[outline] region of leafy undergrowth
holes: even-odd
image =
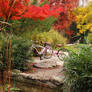
[[[64,61],[64,66],[66,70],[65,74],[66,78],[65,82],[70,86],[71,90],[71,92],[92,92],[92,84],[91,86],[92,82],[92,45],[88,45],[79,44],[75,46],[78,46],[78,48],[80,47],[79,51],[77,51],[77,53],[71,51],[70,53],[69,51],[69,56],[65,57],[64,59],[65,63]]]
[[[63,47],[74,52],[77,53],[80,51],[80,47],[87,46],[89,44],[73,44],[69,46],[67,46],[67,45]]]

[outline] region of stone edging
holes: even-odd
[[[62,78],[61,82],[60,80],[56,79],[48,79],[50,80],[46,79],[39,79],[35,78],[32,76],[30,75],[32,74],[20,73],[16,73],[12,72],[12,77],[13,81],[14,79],[19,82],[24,83],[36,85],[37,85],[41,86],[39,85],[44,86],[51,88],[55,88],[58,87],[58,86],[63,84],[63,81],[62,80],[64,80],[64,78]]]

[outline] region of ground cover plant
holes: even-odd
[[[66,77],[65,83],[69,85],[67,86],[69,86],[71,91],[69,92],[82,92],[80,91],[87,92],[92,92],[92,84],[91,86],[92,82],[92,44],[91,46],[85,45],[87,46],[83,45],[85,46],[80,46],[80,50],[77,52],[79,53],[77,53],[70,51],[69,52],[69,57],[68,55],[65,59],[64,57],[65,62],[64,64],[66,71],[65,73]]]
[[[66,45],[63,47],[73,52],[78,53],[80,51],[80,47],[83,46],[88,46],[88,44],[84,44],[76,43],[74,44]]]

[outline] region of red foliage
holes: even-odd
[[[62,7],[64,11],[62,12],[61,10],[61,14],[59,15],[61,15],[55,23],[54,28],[59,30],[60,31],[65,30],[65,33],[69,36],[67,37],[71,37],[73,35],[71,30],[69,30],[69,26],[71,25],[72,21],[76,20],[75,19],[75,17],[72,13],[73,9],[77,7],[79,3],[79,0],[48,0],[50,3],[50,7],[56,9],[60,7]],[[43,1],[45,0],[41,0]]]
[[[22,14],[24,13],[27,7],[26,6],[26,5],[28,1],[29,0],[0,0],[0,17],[4,18],[6,20],[11,19],[12,20],[16,19],[20,19]]]
[[[49,6],[47,5],[45,5],[41,7],[36,6],[32,5],[28,8],[28,10],[23,16],[26,18],[32,18],[36,20],[36,19],[40,19],[41,20],[46,18],[50,16],[49,11]]]
[[[62,7],[60,8],[54,9],[54,10],[49,8],[51,7],[47,4],[46,4],[41,7],[27,4],[28,2],[29,4],[29,0],[0,0],[0,17],[4,18],[6,20],[10,19],[11,20],[17,19],[15,20],[21,19],[21,17],[27,18],[31,18],[37,20],[38,19],[42,20],[51,16],[56,17],[58,17],[60,12],[64,10],[63,9]]]
[[[72,35],[76,35],[75,34],[73,30],[65,30],[65,32],[68,36],[70,39]]]
[[[23,16],[26,18],[32,18],[36,20],[37,19],[43,20],[44,19],[51,16],[56,17],[58,17],[60,12],[64,10],[63,9],[62,7],[57,9],[50,9],[50,6],[47,4],[46,4],[41,7],[36,6],[32,5],[28,8],[28,10]]]
[[[1,17],[6,20],[6,21],[10,19],[11,20],[18,19],[16,20],[23,18],[21,17],[27,18],[31,18],[35,20],[39,19],[42,20],[51,16],[56,17],[58,17],[58,19],[55,24],[54,28],[60,30],[58,31],[65,30],[65,32],[70,38],[70,33],[72,36],[72,32],[71,31],[67,32],[68,29],[69,31],[69,27],[72,22],[72,20],[73,22],[75,18],[73,14],[72,15],[72,10],[76,7],[78,6],[78,1],[80,0],[61,0],[63,1],[59,0],[47,0],[51,3],[49,4],[50,5],[46,4],[40,7],[38,6],[33,5],[29,5],[29,1],[31,0],[0,0],[0,17]],[[41,2],[43,1],[45,0],[41,0]],[[59,17],[57,16],[62,15]]]
[[[54,28],[60,30],[58,31],[65,30],[66,35],[70,38],[73,34],[74,36],[73,31],[69,30],[69,28],[71,24],[75,19],[75,17],[72,13],[73,9],[77,7],[79,2],[79,0],[62,0],[62,3],[61,0],[54,0],[50,0],[51,2],[50,4],[53,6],[54,1],[55,1],[56,4],[54,4],[55,6],[60,5],[64,8],[65,12],[60,14],[62,15],[60,16],[55,24]],[[53,2],[52,2],[52,1],[53,1]]]

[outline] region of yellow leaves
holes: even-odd
[[[81,25],[80,24],[76,26],[78,27],[76,28],[81,29]]]
[[[77,16],[76,15],[77,21],[78,21],[82,19],[84,17],[81,15]]]
[[[79,7],[80,8],[76,8],[74,11],[75,16],[76,15],[80,15],[81,12],[82,14],[83,8]]]
[[[79,28],[79,33],[81,33],[81,34],[88,30],[89,30],[92,25],[92,24],[88,24],[82,25],[84,24],[81,24],[77,25],[78,30]]]
[[[86,29],[90,31],[91,33],[92,31],[92,24],[90,23],[89,22],[86,26]]]
[[[89,24],[86,25],[87,29],[89,29],[91,25]]]
[[[76,9],[75,9],[74,13],[76,16],[76,21],[77,27],[79,30],[79,34],[77,35],[84,33],[86,32],[84,31],[90,30],[88,31],[92,32],[92,1],[89,6],[84,7],[80,7]]]
[[[92,24],[88,23],[90,24],[88,24],[82,25],[84,24],[79,25],[81,24],[77,25],[77,28],[79,29],[79,33],[81,33],[81,34],[88,30],[91,32],[92,32]]]
[[[90,32],[92,32],[92,26],[90,29]]]
[[[80,30],[81,35],[83,32],[84,34],[84,30]]]
[[[83,24],[85,21],[85,16],[81,15],[77,16],[76,17],[76,23],[79,24]]]
[[[92,12],[88,12],[86,16],[85,17],[86,22],[88,23],[92,23]]]
[[[81,34],[85,32],[87,30],[86,25],[81,25],[81,27],[79,31]]]

